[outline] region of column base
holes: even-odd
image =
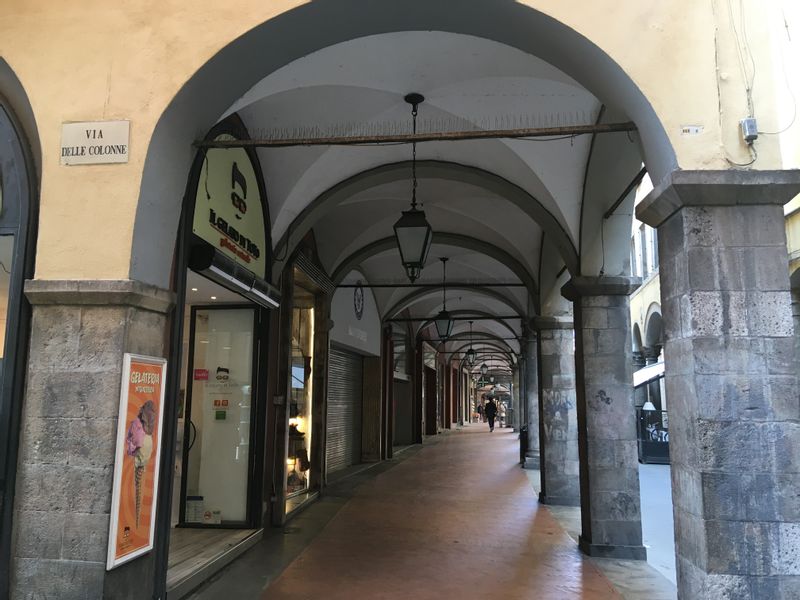
[[[522,465],[524,469],[539,470],[541,465],[540,459],[540,455],[537,453],[526,453],[525,460],[524,464]]]
[[[541,504],[559,506],[569,506],[580,507],[580,497],[560,496],[548,496],[540,492],[538,499]]]
[[[645,546],[609,545],[593,544],[586,541],[581,535],[579,538],[579,547],[581,551],[589,556],[601,558],[611,558],[647,561],[647,552]]]

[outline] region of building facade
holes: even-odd
[[[392,458],[394,446],[418,443],[467,421],[481,364],[510,390],[520,381],[519,407],[509,398],[515,426],[526,423],[532,462],[542,464],[543,502],[582,505],[581,550],[594,557],[644,558],[636,465],[634,361],[665,359],[680,598],[792,597],[800,593],[800,575],[789,549],[800,545],[798,392],[787,238],[795,239],[795,218],[783,206],[800,192],[800,143],[793,117],[800,15],[792,2],[646,2],[586,3],[579,9],[556,0],[376,2],[372,0],[110,4],[87,0],[64,4],[12,0],[0,9],[0,249],[6,305],[2,377],[3,470],[0,584],[10,598],[177,598],[211,574],[206,563],[170,567],[170,555],[199,532],[217,532],[241,552],[269,527],[283,525],[353,464]],[[392,229],[414,193],[432,226],[428,267],[409,284]],[[166,361],[165,378],[143,386],[126,358]],[[635,180],[644,165],[654,188],[635,206]],[[453,330],[443,338],[435,326],[444,311]],[[404,97],[411,92],[426,96],[411,109]],[[631,238],[633,212],[646,226]],[[745,118],[755,118],[757,134],[742,131]],[[114,529],[125,509],[132,526]],[[134,403],[151,392],[150,409]],[[758,495],[758,506],[734,501]],[[449,258],[446,276],[435,258]]]

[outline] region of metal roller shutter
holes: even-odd
[[[326,453],[327,472],[331,473],[360,462],[361,444],[361,420],[363,360],[360,355],[331,347],[328,380],[328,401]]]

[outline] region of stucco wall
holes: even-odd
[[[130,276],[131,245],[146,151],[158,119],[183,85],[220,49],[255,26],[299,6],[313,12],[315,4],[296,0],[215,2],[200,0],[190,3],[173,0],[112,3],[90,0],[56,3],[49,0],[7,0],[0,9],[0,51],[28,93],[39,130],[42,150],[41,216],[36,276],[45,279],[116,279]],[[665,2],[633,0],[582,3],[581,7],[555,0],[524,0],[518,4],[532,7],[557,19],[595,43],[620,65],[653,106],[673,146],[680,166],[688,169],[727,168],[726,155],[740,161],[749,156],[738,140],[738,120],[745,112],[745,98],[733,31],[724,2]],[[130,163],[124,165],[60,167],[58,153],[61,123],[72,120],[131,119]],[[747,2],[750,47],[761,68],[754,92],[759,111],[768,114],[774,109],[770,43],[762,43],[771,25],[766,19],[773,13],[759,10],[755,2]],[[758,168],[778,168],[781,164],[777,138],[760,140]],[[351,19],[346,11],[367,7],[367,3],[342,0],[341,19]],[[681,125],[702,125],[702,135],[682,136]],[[180,201],[176,198],[145,198],[156,211],[160,203]],[[499,12],[500,4],[487,2],[487,15]],[[297,40],[309,32],[298,29]],[[186,139],[187,156],[193,151]],[[481,5],[475,0],[463,5]]]
[[[659,274],[656,273],[646,280],[640,288],[630,296],[630,303],[631,325],[638,324],[643,344],[645,339],[648,312],[650,308],[654,303],[660,306],[661,302],[660,279]]]
[[[381,328],[381,320],[374,297],[370,288],[363,288],[364,307],[361,319],[357,318],[354,308],[354,288],[339,288],[334,294],[331,307],[331,317],[334,323],[334,327],[331,331],[331,341],[340,344],[364,354],[380,356]],[[358,271],[353,271],[345,279],[343,283],[365,282],[365,278]]]

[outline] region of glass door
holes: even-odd
[[[249,521],[248,501],[252,454],[253,425],[251,411],[253,405],[255,308],[251,306],[221,306],[193,306],[191,313],[186,404],[182,485],[183,523],[212,526],[242,526]]]

